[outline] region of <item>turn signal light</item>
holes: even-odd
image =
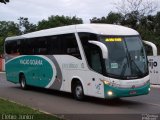
[[[101,80],[104,84],[109,85],[110,85],[110,81],[105,80]]]

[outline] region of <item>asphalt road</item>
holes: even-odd
[[[58,115],[67,119],[79,120],[83,119],[84,120],[91,120],[112,119],[129,120],[127,119],[134,120],[146,120],[148,119],[143,119],[141,118],[153,117],[157,118],[154,120],[160,120],[160,88],[151,88],[151,91],[149,95],[135,97],[125,98],[121,98],[120,100],[116,101],[109,101],[95,98],[87,97],[85,101],[82,102],[74,100],[71,94],[67,93],[54,91],[52,90],[48,90],[36,88],[31,88],[28,90],[21,90],[21,88],[17,85],[6,81],[5,75],[4,73],[0,73],[0,97],[3,98],[11,100],[43,111],[49,112],[49,113]]]

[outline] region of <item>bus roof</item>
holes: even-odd
[[[130,28],[118,25],[108,24],[79,24],[75,25],[72,25],[59,27],[43,30],[38,31],[26,34],[20,36],[10,37],[5,40],[9,40],[17,39],[28,38],[39,37],[46,36],[57,35],[71,33],[79,32],[83,32],[99,34],[103,35],[118,36],[125,36],[138,35],[140,34],[136,31]]]
[[[15,36],[11,37],[7,37],[5,40],[7,41],[8,40],[14,40],[19,39],[23,39],[25,37],[19,36]]]

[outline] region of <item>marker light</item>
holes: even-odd
[[[104,84],[109,85],[110,85],[110,81],[105,80],[101,80]]]
[[[112,96],[113,94],[113,92],[111,91],[109,91],[107,92],[108,96]]]

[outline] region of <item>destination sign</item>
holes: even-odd
[[[122,38],[106,38],[105,41],[108,42],[121,42],[122,40]]]

